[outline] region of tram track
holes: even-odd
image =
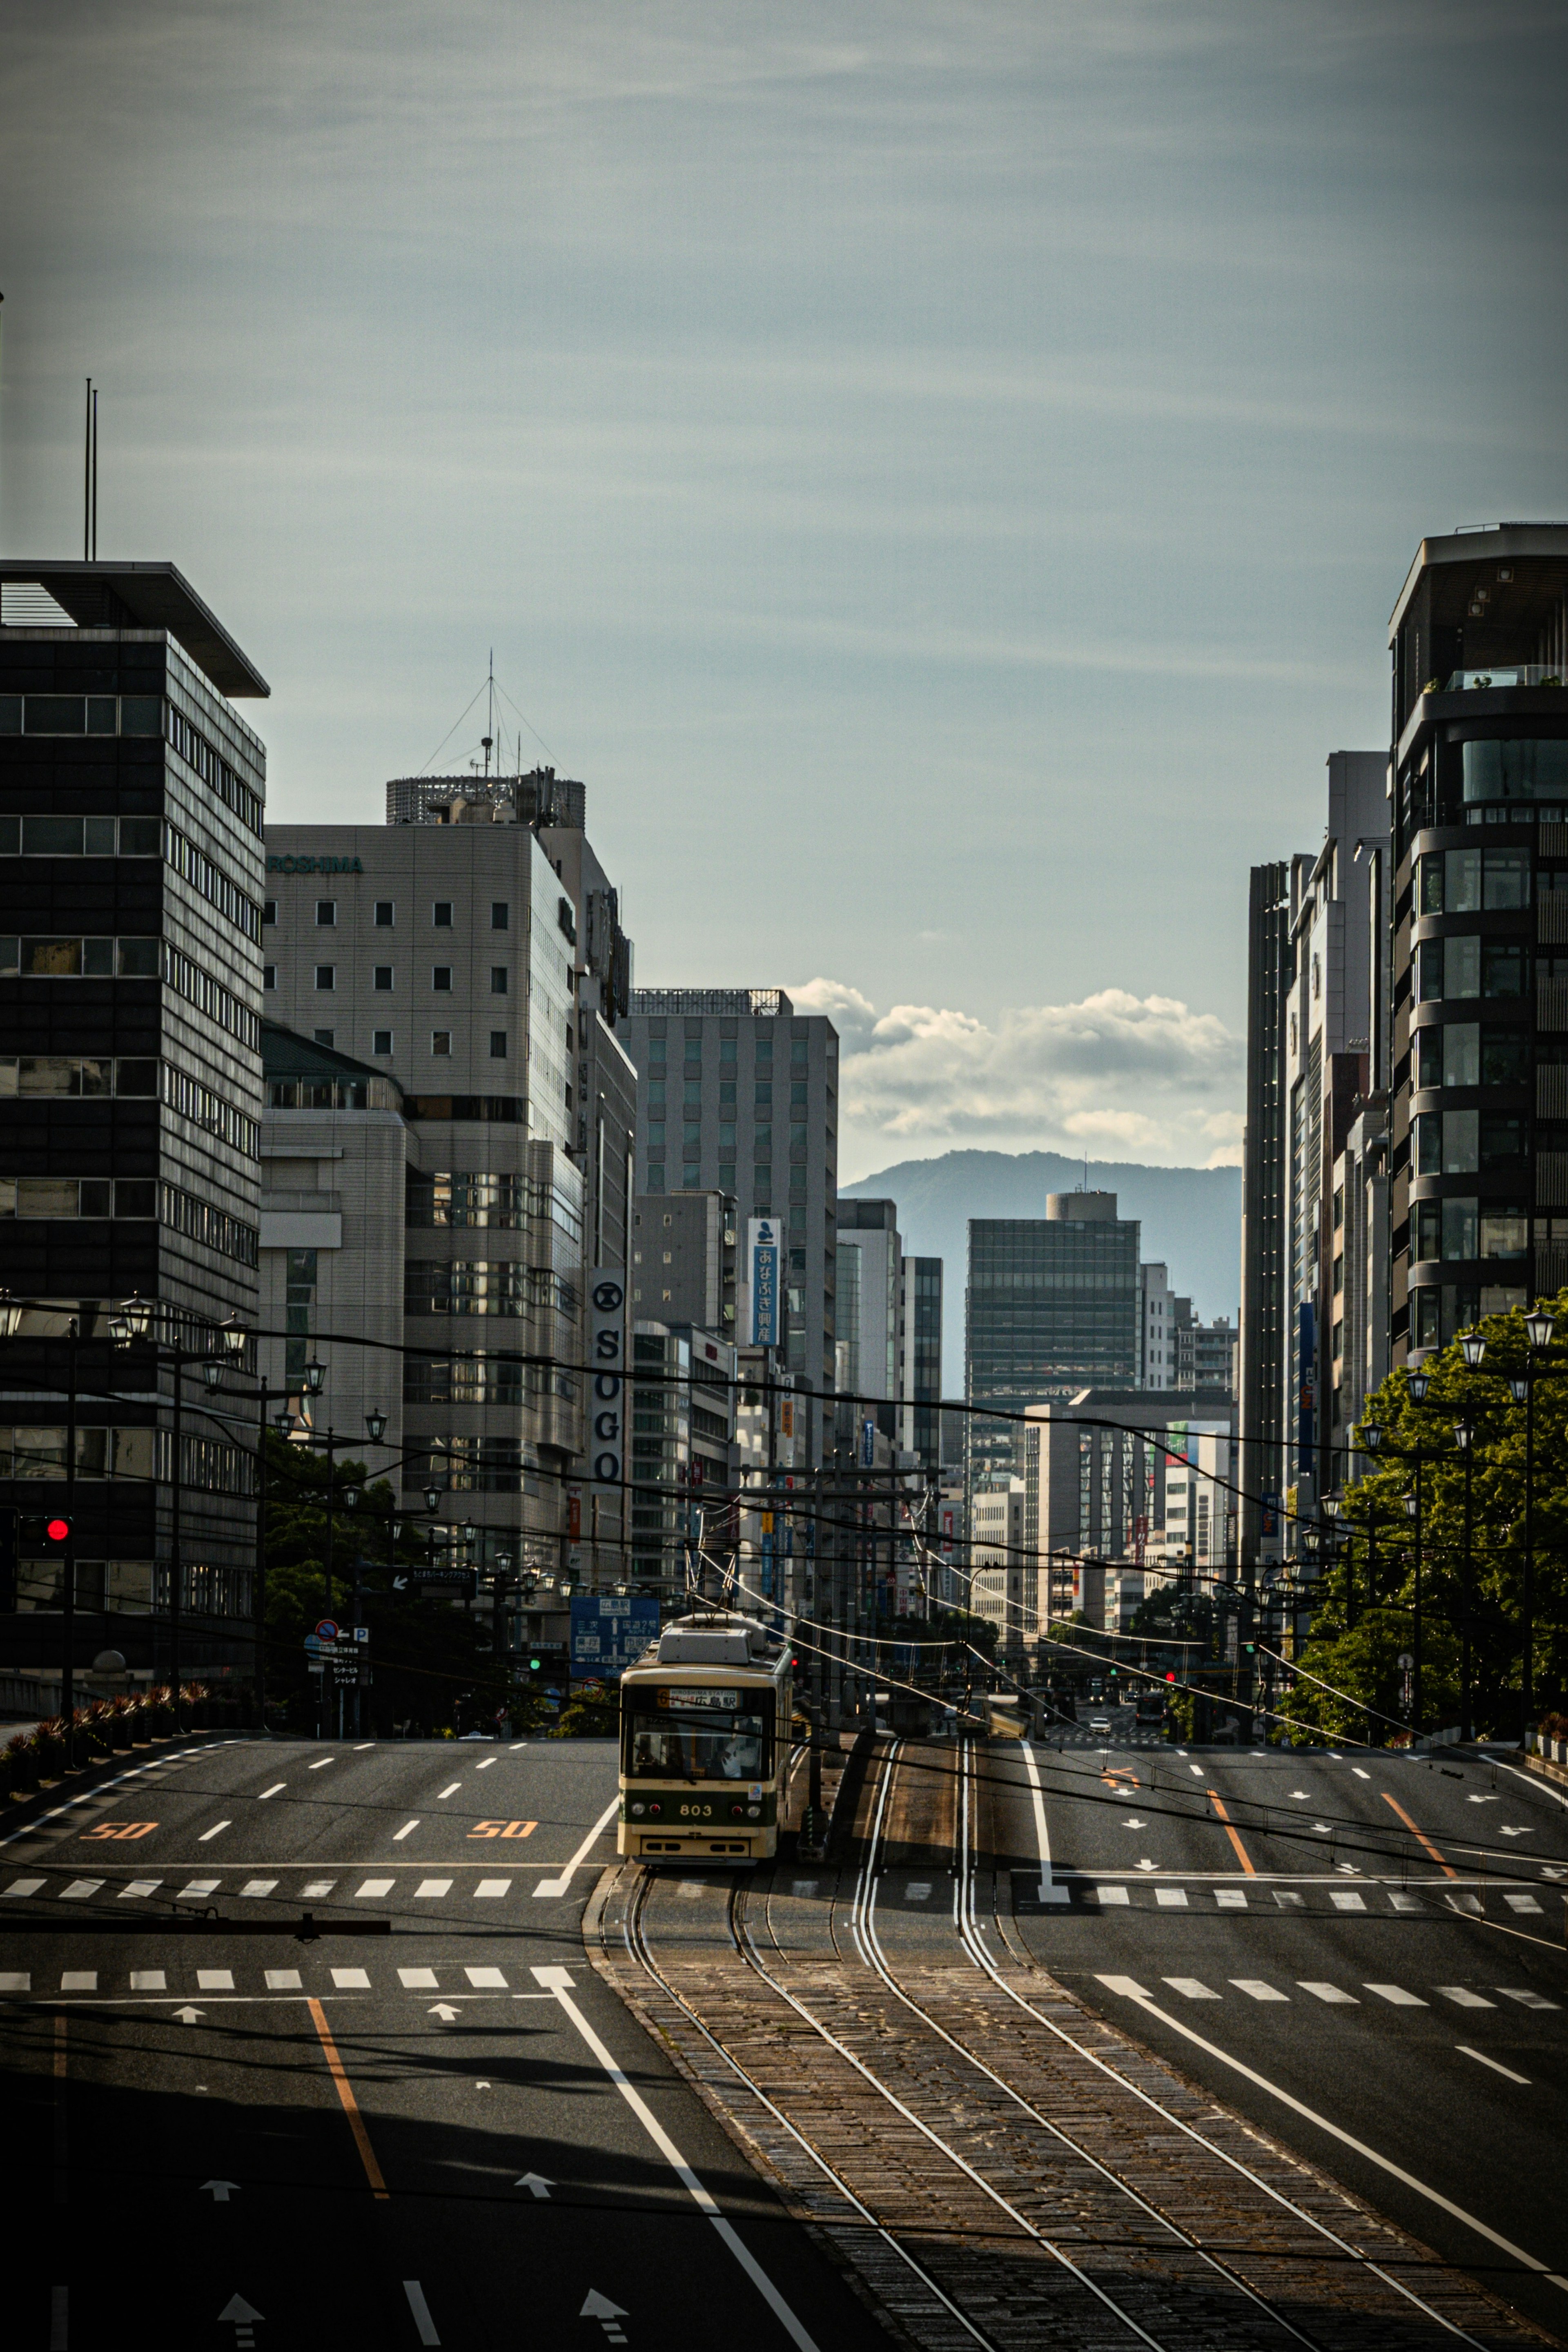
[[[917,1770],[896,1742],[878,1751],[862,1801],[858,1854],[828,1901],[826,1936],[802,1948],[799,1912],[774,1874],[712,1883],[700,1917],[708,1934],[670,1943],[667,1882],[645,1871],[620,1874],[619,1897],[601,1913],[605,1958],[618,1941],[616,1981],[684,2056],[711,2104],[922,2352],[952,2347],[1143,2346],[1163,2352],[1221,2347],[1394,2352],[1441,2343],[1485,2348],[1542,2339],[1477,2287],[1083,2011],[1018,1946],[994,1898],[983,1904],[981,1819],[987,1795],[976,1748],[920,1748]],[[879,1885],[900,1843],[945,1855],[953,1875],[952,1939],[940,1949],[901,1949],[878,1916]]]

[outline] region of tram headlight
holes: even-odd
[[[642,1801],[634,1801],[630,1809],[633,1816],[642,1816],[647,1809]]]
[[[751,1805],[746,1808],[748,1817],[754,1820],[760,1818],[761,1806]]]

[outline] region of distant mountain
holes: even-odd
[[[905,1252],[944,1259],[943,1389],[952,1397],[962,1391],[968,1219],[1044,1217],[1047,1193],[1076,1190],[1085,1182],[1084,1161],[1045,1151],[1020,1154],[969,1149],[897,1165],[840,1188],[848,1197],[886,1197],[897,1202]],[[1231,1167],[1211,1170],[1089,1161],[1087,1187],[1117,1193],[1120,1215],[1142,1221],[1142,1259],[1166,1263],[1173,1289],[1192,1297],[1202,1318],[1239,1315],[1240,1169]]]

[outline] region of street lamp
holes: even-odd
[[[386,1426],[386,1415],[379,1409],[374,1409],[364,1416],[371,1444],[377,1446],[381,1444]]]
[[[286,1408],[278,1412],[274,1417],[274,1425],[279,1435],[285,1439],[290,1436],[295,1425],[295,1415]]]
[[[233,1313],[218,1327],[224,1348],[230,1361],[237,1365],[242,1362],[249,1336],[247,1328],[243,1319],[237,1313]]]
[[[1423,1370],[1416,1369],[1406,1372],[1406,1381],[1411,1402],[1418,1407],[1425,1404],[1429,1385],[1429,1375]]]
[[[1479,1329],[1472,1328],[1460,1336],[1459,1346],[1467,1368],[1474,1371],[1480,1368],[1486,1350],[1486,1340]]]
[[[424,1500],[427,1510],[433,1517],[439,1509],[442,1499],[442,1490],[431,1484],[424,1491]]]
[[[1474,1435],[1473,1421],[1468,1408],[1454,1421],[1455,1443],[1465,1457],[1465,1487],[1463,1566],[1460,1737],[1468,1743],[1473,1736],[1472,1706],[1471,1616]]]
[[[321,1392],[326,1376],[326,1366],[318,1360],[313,1359],[303,1369],[302,1378],[304,1389],[310,1396],[317,1396]]]
[[[1524,1318],[1527,1336],[1531,1348],[1542,1351],[1552,1343],[1555,1324],[1555,1316],[1548,1310],[1539,1307]]]

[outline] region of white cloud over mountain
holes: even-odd
[[[1174,999],[1108,988],[1074,1003],[1011,1008],[992,1026],[962,1011],[905,1003],[879,1012],[858,989],[821,977],[787,992],[798,1008],[830,1015],[841,1038],[839,1174],[846,1182],[886,1161],[891,1150],[913,1158],[963,1146],[1017,1150],[1045,1149],[1174,1165],[1233,1165],[1240,1157],[1244,1043],[1217,1019]]]

